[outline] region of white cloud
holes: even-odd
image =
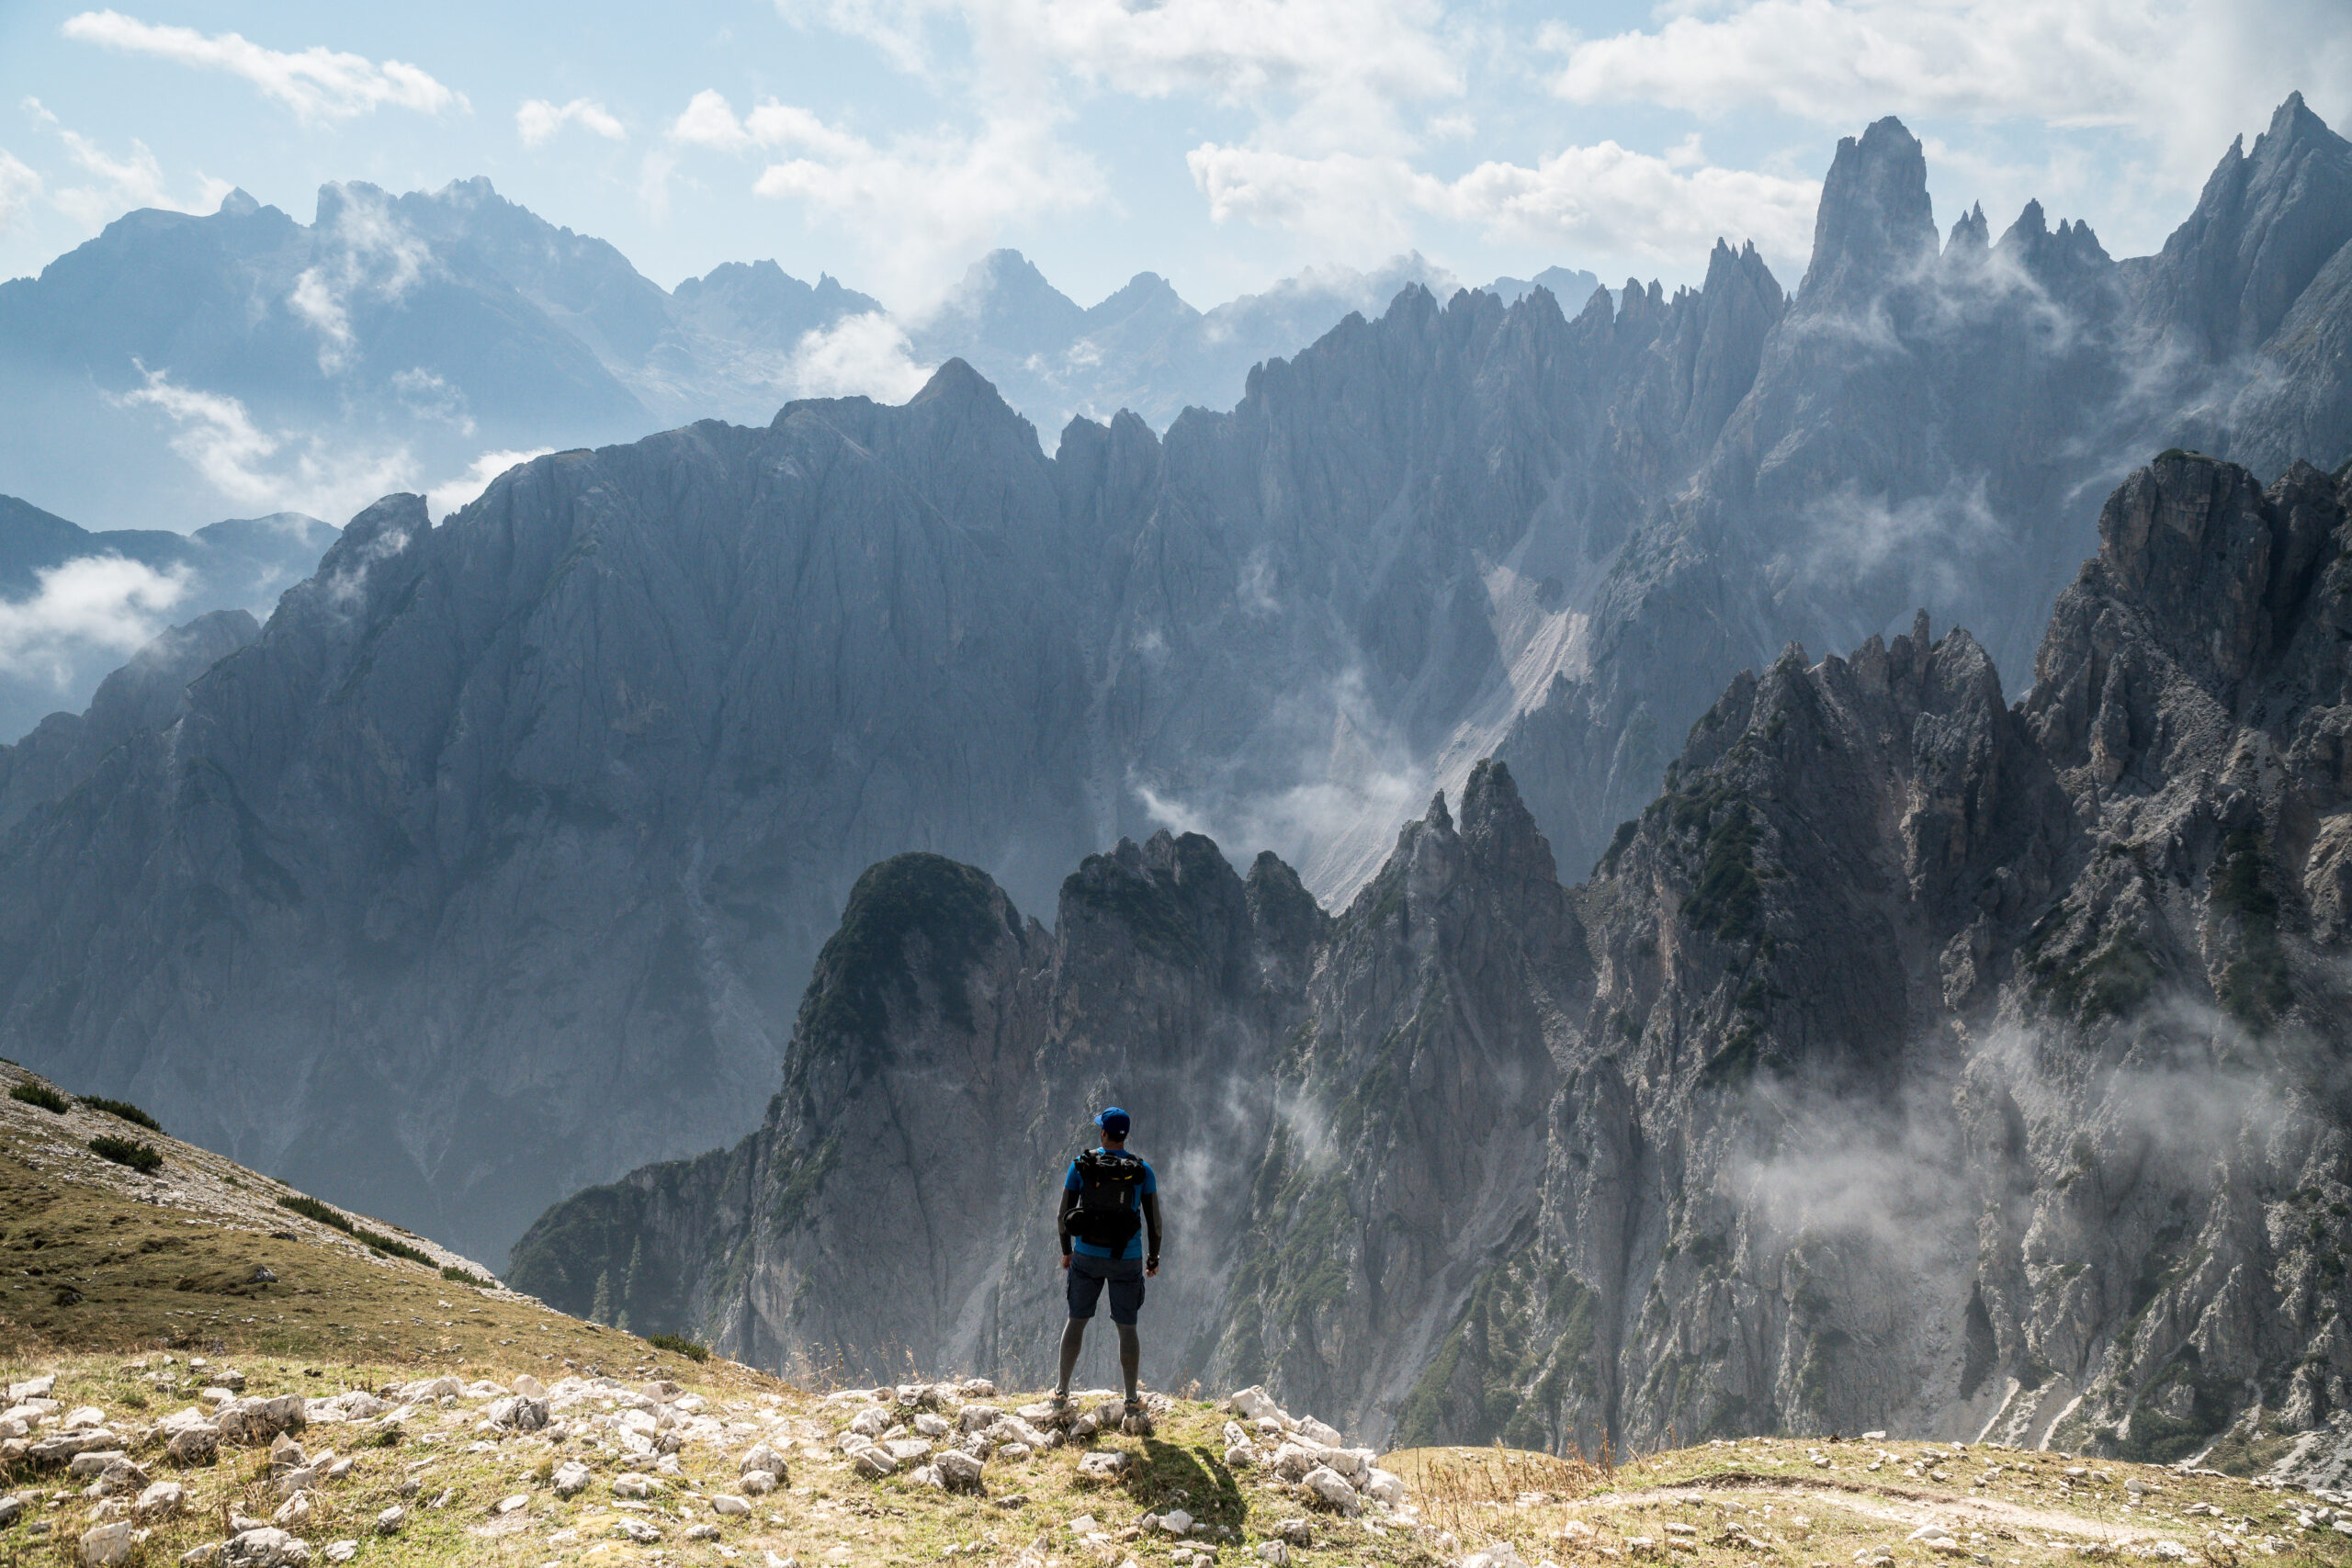
[[[355,341],[347,312],[320,268],[314,266],[300,272],[288,299],[290,310],[317,332],[322,341],[318,357],[322,371],[332,375],[342,367]]]
[[[42,192],[42,182],[39,175],[4,149],[0,149],[0,237],[5,237],[13,231],[33,200]]]
[[[543,447],[525,450],[504,449],[483,452],[459,475],[431,486],[427,492],[428,513],[443,517],[462,508],[480,497],[495,479],[511,469],[555,449]]]
[[[240,399],[174,384],[165,371],[140,366],[144,384],[116,400],[124,407],[153,407],[175,426],[169,444],[223,500],[259,512],[289,511],[333,518],[348,516],[383,494],[413,488],[415,464],[405,446],[374,454],[319,439],[262,430]]]
[[[752,144],[751,137],[734,113],[725,96],[711,88],[697,92],[670,128],[669,137],[677,142],[730,152],[746,151]]]
[[[2352,46],[2339,5],[2324,0],[2251,0],[2223,6],[2193,0],[1737,0],[1709,14],[1674,16],[1655,29],[1589,39],[1558,39],[1567,59],[1554,85],[1577,103],[1638,102],[1707,115],[1758,105],[1826,125],[1845,126],[1885,113],[2034,122],[2056,128],[2124,127],[2163,148],[2181,176],[2199,175],[2238,129],[2257,125],[2291,87],[2342,85],[2352,67]],[[2292,51],[2275,47],[2282,37],[2298,40]]]
[[[76,673],[79,655],[100,649],[128,654],[163,630],[164,614],[186,595],[189,574],[184,566],[162,573],[143,563],[109,554],[76,558],[37,572],[38,590],[28,600],[0,601],[0,671],[46,679],[63,691]]]
[[[314,123],[346,119],[388,105],[430,114],[469,107],[464,97],[419,68],[392,59],[377,63],[361,56],[316,46],[296,53],[269,50],[232,32],[209,36],[185,27],[152,25],[110,10],[77,14],[62,25],[65,37],[127,52],[148,54],[196,68],[225,71],[249,82],[267,96],[288,107],[302,121]]]
[[[516,111],[517,130],[526,146],[537,147],[551,140],[566,124],[574,123],[594,134],[610,141],[625,141],[627,132],[620,121],[597,100],[579,96],[560,107],[541,98],[525,101]]]
[[[865,39],[910,69],[936,73],[940,41],[967,42],[980,62],[977,90],[1008,99],[1033,93],[1055,74],[1144,98],[1195,94],[1314,128],[1332,150],[1369,132],[1388,133],[1396,103],[1459,96],[1465,76],[1439,0],[1166,0],[1147,6],[1122,0],[778,0],[784,16]]]
[[[707,90],[696,95],[668,132],[673,142],[732,152],[778,154],[752,182],[755,195],[799,203],[812,217],[836,223],[866,249],[868,274],[902,300],[934,302],[955,271],[1013,223],[1085,208],[1101,198],[1105,184],[1093,160],[1057,140],[1049,115],[1018,112],[990,115],[970,135],[950,129],[906,133],[881,146],[830,124],[803,108],[768,99],[739,119],[723,96]]]
[[[129,159],[114,159],[86,138],[71,130],[58,132],[73,163],[97,183],[63,188],[53,193],[53,205],[82,227],[93,233],[127,209],[171,207],[159,161],[143,143],[134,141]]]
[[[1605,141],[1549,154],[1533,166],[1490,161],[1451,181],[1417,170],[1406,159],[1342,153],[1311,158],[1260,148],[1204,144],[1188,154],[1187,163],[1216,221],[1235,218],[1317,235],[1335,243],[1370,237],[1385,246],[1404,243],[1422,215],[1475,225],[1494,241],[1545,243],[1684,265],[1718,238],[1755,241],[1759,250],[1784,265],[1807,254],[1818,183],[1710,166],[1690,167],[1683,148],[1661,158]]]
[[[227,182],[198,175],[198,196],[186,204],[172,197],[160,161],[143,142],[133,140],[128,158],[115,158],[85,135],[60,127],[57,117],[34,98],[28,97],[22,106],[42,127],[53,129],[72,164],[92,182],[63,186],[51,192],[51,205],[92,234],[129,209],[151,208],[187,212],[212,212],[232,187]],[[0,232],[6,231],[10,165],[23,177],[17,182],[20,200],[41,190],[40,176],[4,152],[0,154]]]
[[[885,403],[902,403],[919,391],[937,367],[915,360],[907,335],[891,318],[876,311],[842,318],[829,327],[809,331],[797,344],[788,374],[794,397],[834,397],[865,395]]]
[[[287,302],[293,313],[311,326],[320,338],[319,363],[322,372],[331,376],[343,370],[356,344],[349,313],[350,301],[364,296],[396,304],[421,280],[434,261],[429,246],[405,226],[383,198],[355,186],[335,186],[339,200],[331,227],[338,247],[330,257],[299,274]]]

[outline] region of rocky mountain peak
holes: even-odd
[[[1810,310],[1830,310],[1869,299],[1893,282],[1899,282],[1937,252],[1938,243],[1927,186],[1924,149],[1899,119],[1890,116],[1870,126],[1860,138],[1841,139],[1823,186],[1811,262],[1797,295],[1803,306]]]
[[[2281,104],[2250,153],[2236,141],[2211,174],[2191,216],[2169,238],[2147,274],[2150,314],[2207,353],[2225,355],[2249,352],[2271,335],[2316,274],[2352,237],[2352,145],[2320,120],[2295,93]]]
[[[2252,473],[2236,465],[2176,450],[2134,473],[2110,497],[2100,516],[2100,553],[2064,597],[2037,668],[2036,713],[2053,750],[2071,756],[2084,741],[2095,741],[2103,773],[2115,773],[2136,736],[2144,741],[2153,691],[2129,692],[2133,661],[2116,655],[2113,634],[2092,635],[2091,625],[2124,615],[2172,666],[2197,678],[2216,700],[2235,708],[2241,683],[2261,673],[2284,649],[2305,615],[2314,570],[2332,549],[2346,512],[2337,482],[2309,465],[2298,464],[2266,491]],[[2096,670],[2103,690],[2094,694],[2086,686]],[[2106,730],[2094,739],[2099,711],[2106,713]]]
[[[1947,255],[1965,255],[1973,253],[1981,254],[1990,248],[1989,225],[1981,204],[1977,203],[1955,220],[1946,245]]]

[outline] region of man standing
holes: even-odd
[[[1092,1119],[1102,1134],[1102,1145],[1074,1158],[1066,1174],[1057,1223],[1069,1314],[1060,1346],[1058,1380],[1053,1404],[1066,1408],[1069,1385],[1089,1322],[1107,1284],[1112,1320],[1117,1332],[1127,1420],[1142,1416],[1138,1390],[1140,1350],[1136,1321],[1146,1292],[1145,1280],[1158,1272],[1162,1232],[1153,1168],[1125,1147],[1131,1123],[1127,1111],[1114,1106],[1104,1110]]]

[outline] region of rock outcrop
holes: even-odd
[[[1965,631],[1914,630],[1814,664],[1800,649],[1734,682],[1693,728],[1657,798],[1617,832],[1590,880],[1568,889],[1505,766],[1481,762],[1454,808],[1441,795],[1340,915],[1327,919],[1271,856],[1242,880],[1196,835],[1123,845],[1067,879],[1054,931],[1021,919],[988,878],[940,858],[892,860],[870,873],[817,970],[765,1126],[726,1154],[647,1169],[550,1210],[516,1249],[516,1282],[573,1310],[630,1311],[636,1327],[689,1326],[749,1359],[881,1368],[897,1359],[1019,1379],[1048,1367],[1057,1317],[1052,1189],[1096,1101],[1125,1104],[1159,1172],[1171,1237],[1148,1307],[1147,1378],[1259,1381],[1383,1442],[1636,1443],[1762,1430],[1895,1430],[2248,1466],[2313,1450],[2351,1395],[2340,1351],[2352,1116],[2340,1093],[2352,778],[2343,765],[2352,634],[2352,480],[2300,465],[2266,490],[2242,468],[2177,452],[2131,476],[2101,512],[2099,553],[2059,599],[2025,699],[2008,705],[1990,657]]]

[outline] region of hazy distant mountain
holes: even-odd
[[[1402,288],[1422,284],[1442,297],[1455,289],[1452,275],[1414,254],[1369,274],[1340,267],[1318,268],[1203,312],[1188,304],[1157,274],[1143,273],[1093,308],[1082,309],[1055,288],[1017,251],[1000,250],[976,263],[944,310],[911,334],[917,356],[930,361],[959,356],[989,378],[1009,403],[1045,430],[1057,429],[1075,414],[1104,420],[1125,409],[1162,431],[1188,406],[1224,411],[1239,400],[1251,367],[1298,352],[1350,314],[1377,315]]]
[[[266,619],[282,591],[311,576],[338,529],[296,513],[219,522],[187,535],[163,530],[91,532],[13,497],[0,495],[0,739],[14,740],[51,714],[76,715],[90,703],[103,678],[169,624],[231,609]],[[121,571],[122,562],[144,570]]]
[[[263,500],[342,513],[387,490],[479,484],[518,455],[624,440],[705,417],[757,423],[805,391],[902,380],[922,366],[960,355],[999,383],[1012,404],[1044,426],[1129,407],[1162,428],[1185,406],[1230,407],[1252,364],[1297,351],[1353,310],[1374,313],[1408,281],[1451,286],[1417,256],[1368,275],[1328,268],[1202,314],[1148,273],[1091,310],[1080,309],[1012,251],[985,257],[943,311],[924,324],[890,321],[880,303],[826,276],[808,286],[767,261],[727,264],[665,291],[607,243],[548,222],[475,178],[398,197],[362,182],[323,186],[311,225],[234,192],[209,216],[148,210],[130,214],[32,277],[0,284],[0,468],[17,489],[78,515],[130,525],[187,525],[220,507]],[[855,317],[881,328],[843,364],[820,335]]]
[[[1555,266],[1544,270],[1530,281],[1503,276],[1486,286],[1487,291],[1495,294],[1505,305],[1515,303],[1535,287],[1544,288],[1554,294],[1566,311],[1574,312],[1601,287],[1598,277],[1588,272]]]

